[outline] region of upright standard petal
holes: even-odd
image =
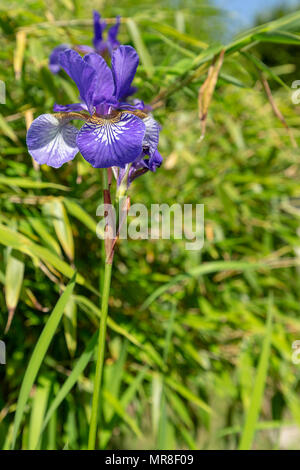
[[[111,70],[108,66],[105,60],[99,54],[95,53],[90,53],[85,56],[83,60],[90,66],[94,69],[97,76],[97,78],[94,90],[93,101],[94,104],[98,104],[104,101],[108,100],[112,97],[114,90],[114,82]]]
[[[129,113],[121,112],[110,118],[93,116],[80,130],[77,137],[77,144],[80,151],[84,158],[95,168],[105,168],[113,166],[124,167],[126,163],[132,162],[142,153],[142,144],[145,132],[145,125],[141,119]]]
[[[61,52],[59,56],[59,64],[73,80],[76,84],[80,94],[81,99],[85,102],[88,108],[91,113],[93,112],[93,100],[95,89],[97,85],[97,76],[94,68],[75,51],[70,49]]]
[[[117,36],[119,32],[120,22],[120,16],[117,16],[116,18],[116,22],[108,31],[108,38],[107,40],[108,46],[110,53],[120,45],[119,41],[117,40]]]
[[[101,48],[103,39],[103,31],[105,30],[106,26],[106,25],[105,21],[101,21],[101,16],[98,12],[94,10],[93,14],[94,34],[93,43],[95,49],[97,50]]]
[[[137,53],[133,47],[129,46],[121,46],[115,50],[112,55],[112,60],[111,62],[115,85],[115,97],[119,100],[125,99],[131,92],[131,84],[135,75],[137,67],[139,62],[139,58]]]
[[[62,44],[54,48],[51,53],[49,59],[49,66],[50,70],[53,74],[57,74],[61,68],[59,64],[59,57],[60,53],[70,48],[70,46],[66,44]]]
[[[27,133],[26,141],[29,153],[38,164],[46,164],[54,168],[58,168],[68,161],[72,160],[78,152],[78,148],[76,142],[76,137],[78,132],[77,128],[69,124],[69,118],[63,117],[59,115],[43,114],[33,121]]]

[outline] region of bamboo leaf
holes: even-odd
[[[21,76],[23,62],[25,50],[26,42],[26,33],[23,29],[23,31],[18,31],[16,35],[16,46],[14,56],[14,66],[15,76],[18,80]]]
[[[95,220],[82,208],[79,204],[72,200],[65,197],[63,201],[69,214],[70,214],[85,225],[86,227],[90,229],[90,231],[96,234],[97,224]]]
[[[267,377],[267,373],[269,362],[270,352],[271,346],[272,328],[273,302],[271,298],[269,301],[266,326],[266,330],[263,342],[262,350],[259,362],[250,405],[246,417],[246,419],[241,438],[239,446],[239,450],[251,450],[252,445],[258,423],[263,397]]]
[[[146,72],[149,77],[152,77],[154,72],[154,68],[151,57],[147,48],[143,40],[138,27],[136,23],[132,18],[128,18],[126,23],[130,34],[133,40],[136,49],[141,59],[141,61],[145,68]]]
[[[166,377],[166,384],[181,395],[183,397],[192,402],[200,408],[207,413],[212,413],[212,409],[201,399],[182,384],[170,377]]]
[[[5,331],[7,333],[11,325],[12,320],[19,300],[22,284],[23,284],[24,270],[25,267],[23,262],[22,262],[16,258],[10,253],[8,257],[6,268],[5,279],[5,297],[6,303],[8,310],[8,319]]]
[[[62,317],[66,305],[73,291],[76,280],[76,273],[70,281],[57,303],[50,316],[49,317],[36,345],[25,372],[20,391],[17,406],[14,422],[14,426],[12,442],[12,448],[15,447],[16,440],[30,392],[38,373],[44,358]]]
[[[97,342],[97,333],[95,333],[84,351],[80,357],[77,361],[72,371],[56,395],[48,410],[42,426],[41,433],[42,434],[51,418],[53,414],[63,401],[73,387],[76,383],[91,359]]]
[[[47,204],[49,208],[56,234],[61,244],[64,251],[70,260],[73,261],[74,257],[74,243],[71,225],[69,220],[64,206],[60,200],[57,198]]]
[[[23,177],[10,177],[1,175],[0,178],[0,184],[27,189],[56,189],[60,190],[67,191],[70,189],[60,184],[59,184],[47,182],[35,181],[29,178]],[[0,130],[1,128],[1,122],[0,124]],[[1,115],[0,118],[1,120]]]
[[[34,243],[28,238],[4,225],[0,224],[0,244],[13,248],[32,257],[37,257],[46,263],[50,264],[61,273],[70,278],[74,275],[75,270],[69,266],[66,262],[62,260],[55,254],[46,248]],[[93,288],[84,278],[81,274],[77,274],[76,282],[85,286],[97,295],[99,295],[98,291]]]
[[[50,379],[46,377],[42,377],[39,381],[39,384],[36,389],[34,393],[34,397],[32,399],[32,407],[29,426],[28,445],[28,449],[35,450],[39,450],[40,446],[38,445],[39,437],[49,396],[51,385]]]
[[[67,346],[71,357],[74,357],[76,351],[77,343],[77,305],[73,297],[70,297],[66,305],[63,319],[65,335]]]
[[[149,307],[153,301],[160,297],[163,293],[167,291],[173,286],[189,278],[198,277],[202,275],[220,271],[233,270],[242,271],[253,270],[258,269],[264,267],[268,267],[262,263],[253,263],[242,261],[214,261],[216,262],[203,263],[202,265],[198,266],[183,274],[174,277],[173,280],[161,286],[152,293],[146,300],[143,304],[141,308],[143,310]]]

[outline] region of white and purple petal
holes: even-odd
[[[111,65],[114,78],[115,86],[115,97],[119,100],[124,99],[132,93],[131,84],[135,75],[136,71],[139,61],[139,57],[137,53],[133,47],[129,46],[120,46],[113,52],[112,57]]]
[[[58,168],[68,161],[72,160],[78,152],[78,148],[76,142],[76,137],[78,132],[77,128],[69,124],[70,119],[59,115],[43,114],[33,121],[27,133],[26,141],[29,153],[38,164],[46,164],[54,168]]]
[[[99,117],[93,117],[88,121],[84,125],[80,130],[77,137],[77,145],[83,157],[95,168],[105,168],[115,166],[123,168],[126,164],[132,162],[142,154],[142,144],[145,133],[145,125],[141,119],[134,115],[129,113],[123,112],[109,118]]]
[[[155,121],[153,117],[150,115],[143,119],[144,124],[145,122],[146,130],[143,142],[143,149],[145,153],[146,155],[147,153],[150,157],[153,155],[157,148],[159,140],[159,135],[161,128],[157,121]]]

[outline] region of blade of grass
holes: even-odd
[[[36,345],[25,372],[20,391],[17,406],[14,422],[14,427],[12,441],[12,448],[15,447],[16,440],[30,392],[38,373],[51,341],[56,331],[62,317],[66,304],[72,293],[76,282],[76,273],[75,273],[57,303],[50,316],[49,317]]]
[[[62,260],[55,254],[46,248],[34,243],[27,237],[19,233],[4,225],[0,224],[0,244],[13,248],[32,257],[37,257],[47,264],[48,263],[67,277],[70,278],[74,275],[75,270],[66,263],[66,262]],[[98,296],[99,294],[84,278],[81,274],[77,274],[77,283],[83,285]]]
[[[256,377],[255,380],[252,397],[243,430],[239,446],[239,450],[251,450],[252,445],[258,423],[266,382],[270,355],[272,331],[273,300],[270,296],[268,307],[265,338],[264,339]]]
[[[24,276],[24,263],[16,258],[10,253],[8,257],[5,276],[5,298],[8,311],[8,317],[7,324],[5,329],[5,333],[7,333],[10,327],[19,299]]]
[[[141,310],[148,308],[154,300],[161,296],[164,292],[168,291],[171,287],[189,278],[197,277],[202,275],[220,271],[233,270],[242,271],[258,269],[264,267],[268,267],[262,263],[253,263],[242,261],[216,261],[212,262],[205,263],[190,270],[189,272],[175,276],[171,281],[161,286],[154,291],[146,300],[141,306]]]
[[[63,385],[58,392],[50,406],[46,414],[41,431],[41,436],[47,425],[52,417],[54,413],[66,397],[70,391],[76,383],[78,379],[81,375],[92,357],[97,341],[97,334],[95,333],[89,342],[86,348],[80,357],[77,361],[71,373]]]
[[[154,68],[151,57],[147,48],[143,40],[138,27],[134,20],[129,17],[126,23],[128,28],[128,29],[141,60],[142,63],[145,68],[146,72],[149,77],[152,77],[154,72]]]

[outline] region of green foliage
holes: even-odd
[[[299,305],[299,194],[299,150],[292,145],[290,134],[273,113],[260,82],[261,72],[270,82],[275,100],[298,144],[300,140],[300,118],[283,75],[259,54],[258,42],[271,42],[276,51],[288,42],[296,52],[300,29],[300,11],[245,32],[225,46],[219,43],[224,28],[219,14],[205,2],[182,2],[176,10],[160,2],[101,2],[89,6],[82,1],[14,1],[0,11],[0,79],[6,82],[6,104],[0,104],[0,273],[1,337],[7,345],[7,365],[0,367],[0,448],[14,448],[86,449],[94,374],[95,333],[99,323],[98,274],[103,259],[102,242],[96,237],[96,209],[101,199],[101,171],[95,170],[80,157],[56,171],[45,166],[35,169],[25,146],[26,127],[38,114],[50,112],[55,101],[64,104],[77,100],[77,91],[64,72],[53,77],[46,66],[51,49],[61,43],[92,44],[91,7],[100,9],[107,18],[122,14],[121,42],[135,45],[142,58],[135,83],[141,100],[158,103],[155,116],[163,126],[159,150],[164,157],[164,165],[154,174],[149,173],[136,180],[130,189],[131,200],[151,207],[151,203],[205,203],[205,242],[202,251],[186,251],[184,240],[123,240],[117,245],[110,299],[104,384],[104,431],[101,435],[101,448],[237,449],[239,445],[255,449],[300,448],[287,432],[290,426],[300,427],[299,366],[292,363],[292,343],[300,336]],[[208,114],[205,138],[201,141],[196,98],[212,61],[223,48],[227,51]],[[15,313],[8,334],[3,335],[11,305]],[[269,299],[272,298],[272,337],[268,321]],[[16,266],[18,273],[14,283],[11,275]],[[65,287],[76,271],[76,281]]]

